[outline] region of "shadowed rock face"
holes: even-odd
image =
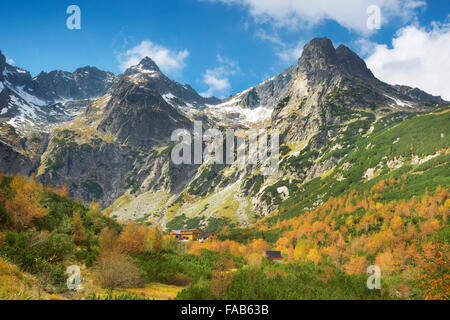
[[[320,73],[320,71],[324,71],[345,72],[352,76],[357,76],[370,79],[374,79],[375,77],[367,67],[365,62],[355,53],[345,46],[341,45],[336,49],[335,49],[331,40],[324,38],[319,38],[311,41],[305,47],[302,56],[299,60],[299,70],[308,73]]]
[[[97,139],[93,139],[88,143],[72,143],[63,147],[57,142],[64,139],[64,133],[58,133],[50,143],[47,149],[44,165],[48,168],[38,175],[38,180],[46,184],[53,185],[60,185],[67,184],[72,196],[81,199],[87,203],[94,200],[104,204],[112,203],[116,198],[120,196],[127,187],[127,177],[133,169],[133,159],[130,155],[132,150],[130,148],[116,144],[110,143]],[[57,161],[57,167],[53,164]]]
[[[0,128],[0,172],[7,174],[20,174],[26,176],[30,175],[35,172],[40,162],[40,157],[46,148],[48,141],[48,136],[46,133],[36,132],[32,132],[27,136],[20,136],[16,131],[14,127],[8,124],[2,124]]]
[[[368,69],[366,64],[364,60],[362,59],[355,53],[347,47],[343,45],[341,45],[336,49],[336,53],[339,65],[350,74],[357,76],[364,77],[369,79],[373,79],[375,78],[373,74],[370,69]]]
[[[109,72],[102,71],[94,67],[86,67],[78,69],[72,73],[58,70],[47,73],[42,71],[26,88],[32,89],[38,97],[47,101],[72,100],[84,99],[98,97],[104,95],[114,83],[118,82],[118,77]]]
[[[338,61],[335,49],[330,39],[324,38],[318,38],[312,40],[304,47],[302,55],[298,62],[301,71],[307,71],[311,72],[328,69],[333,66],[337,66]]]
[[[21,154],[12,147],[0,141],[0,172],[14,175],[19,174],[27,176],[31,174],[36,164],[33,160]]]
[[[190,128],[191,124],[189,120],[177,110],[166,102],[157,92],[147,85],[138,85],[125,78],[120,83],[114,92],[110,101],[107,107],[108,112],[105,118],[100,124],[99,129],[103,131],[113,133],[119,141],[128,145],[137,146],[149,146],[164,142],[168,142],[172,131],[176,129]]]

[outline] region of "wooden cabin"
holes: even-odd
[[[198,235],[197,240],[201,242],[207,241],[215,238],[216,234],[213,232],[205,232]]]
[[[265,256],[270,260],[275,261],[281,263],[283,262],[283,258],[280,251],[266,251]]]
[[[172,230],[170,233],[170,235],[174,237],[175,240],[186,241],[190,241],[197,240],[199,235],[203,233],[201,230],[197,229],[183,229],[181,230]]]

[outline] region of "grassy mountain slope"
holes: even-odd
[[[450,142],[450,108],[446,106],[428,114],[409,115],[409,119],[398,123],[401,115],[390,115],[380,119],[375,123],[373,133],[367,136],[346,136],[354,140],[348,148],[340,152],[344,156],[339,159],[338,165],[327,174],[303,184],[284,182],[277,183],[276,187],[285,186],[294,191],[289,199],[281,203],[281,216],[285,218],[296,216],[302,212],[324,202],[331,197],[335,197],[352,190],[365,191],[384,179],[405,177],[395,187],[384,191],[386,200],[405,199],[423,195],[426,189],[433,190],[439,185],[448,188],[450,184],[449,166],[450,154],[449,150]],[[330,147],[326,147],[328,151],[306,149],[291,162],[295,165],[299,158],[306,157],[313,152],[322,152],[323,156],[315,161],[323,161],[329,152]]]

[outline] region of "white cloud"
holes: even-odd
[[[120,64],[120,69],[124,71],[131,66],[139,64],[140,61],[147,56],[154,60],[163,72],[169,74],[178,75],[182,69],[186,66],[185,60],[189,55],[189,51],[185,50],[179,51],[173,51],[163,46],[156,44],[149,40],[144,40],[138,45],[118,55],[118,59]]]
[[[407,3],[407,8],[414,9],[422,7],[425,7],[426,6],[426,2],[424,1],[411,1]]]
[[[415,17],[415,10],[426,5],[425,1],[407,0],[342,0],[338,1],[326,0],[235,0],[202,0],[209,2],[219,2],[231,5],[239,5],[247,9],[252,17],[257,21],[262,23],[269,22],[279,27],[297,28],[302,27],[309,27],[317,25],[327,19],[333,20],[345,27],[367,35],[373,32],[367,28],[367,21],[369,17],[367,10],[368,6],[378,5],[381,9],[383,23],[389,21],[394,18],[408,20]]]
[[[450,47],[450,24],[441,24],[433,23],[431,27],[427,29],[414,26],[410,26],[400,29],[397,33],[392,42],[392,49],[385,45],[374,45],[372,52],[366,60],[368,66],[378,78],[389,83],[406,85],[419,88],[434,95],[441,95],[445,100],[450,100],[450,61],[449,57]]]
[[[285,44],[280,37],[276,32],[277,31],[273,31],[270,33],[263,29],[257,29],[255,33],[255,34],[259,39],[263,40],[268,41],[276,45],[282,46],[285,45]]]
[[[226,57],[217,54],[217,61],[221,65],[213,69],[207,69],[203,76],[203,83],[209,87],[206,92],[201,93],[201,95],[206,97],[215,96],[223,97],[229,94],[231,89],[231,84],[229,78],[230,76],[234,75],[238,72],[239,68],[236,62]]]
[[[303,51],[304,44],[305,43],[301,42],[295,45],[287,45],[276,50],[276,55],[280,58],[282,62],[286,63],[290,63],[294,62],[299,59]]]
[[[258,29],[255,33],[257,37],[261,39],[272,43],[273,44],[275,53],[283,64],[290,64],[294,62],[299,59],[303,51],[303,49],[305,42],[301,41],[294,43],[287,43],[283,41],[276,31],[268,32],[263,29]]]
[[[6,63],[8,63],[10,65],[15,65],[16,62],[11,58],[10,58],[6,56],[5,59],[6,57]]]
[[[217,67],[219,68],[205,70],[206,71],[203,77],[203,82],[210,87],[206,92],[202,93],[202,95],[208,97],[213,96],[217,94],[222,94],[225,92],[229,92],[231,88],[231,84],[223,67]]]
[[[369,39],[365,38],[361,38],[353,42],[355,46],[355,47],[359,48],[359,52],[361,56],[368,56],[368,55],[373,53],[377,45],[376,43],[370,41]]]

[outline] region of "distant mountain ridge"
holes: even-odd
[[[99,97],[104,95],[119,78],[112,73],[105,72],[93,67],[80,68],[72,73],[63,71],[41,72],[37,77],[32,78],[29,72],[6,63],[5,56],[0,52],[0,112],[2,118],[9,118],[10,124],[21,130],[26,130],[36,125],[45,128],[46,124],[70,120],[72,110],[67,110],[63,104],[68,101],[90,99]]]
[[[36,77],[32,81],[26,88],[34,92],[40,98],[50,102],[54,102],[68,100],[76,100],[92,98],[103,96],[107,92],[111,86],[117,82],[118,77],[112,73],[99,70],[95,67],[87,66],[76,70],[72,73],[58,70],[47,73],[42,72]]]
[[[69,72],[60,70],[39,73],[36,77],[32,78],[30,73],[25,70],[11,65],[7,63],[5,57],[0,50],[0,80],[5,86],[5,80],[9,86],[22,88],[24,92],[34,96],[38,99],[47,104],[51,104],[59,101],[70,100],[76,100],[92,98],[103,96],[112,85],[117,82],[119,77],[110,72],[106,72],[90,66],[79,68],[73,72]]]

